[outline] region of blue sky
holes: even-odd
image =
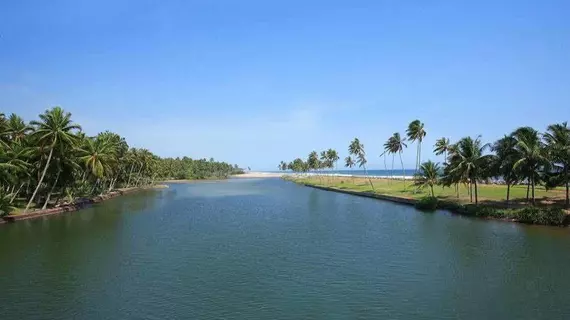
[[[145,147],[162,156],[211,157],[259,170],[274,169],[278,162],[308,155],[309,151],[335,147],[344,158],[349,141],[358,136],[363,141],[372,168],[384,168],[379,156],[384,141],[395,131],[403,132],[410,121],[417,118],[424,122],[428,133],[422,157],[436,159],[430,152],[435,139],[445,135],[453,140],[469,135],[480,135],[489,142],[523,124],[543,129],[550,123],[570,120],[570,1],[511,0],[495,1],[295,1],[120,1],[27,1],[3,1],[0,5],[0,112],[15,112],[30,120],[49,107],[59,105],[68,110],[90,135],[107,129],[122,134],[133,147]],[[407,167],[413,167],[416,149],[410,145],[403,157]]]

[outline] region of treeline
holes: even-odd
[[[39,120],[34,120],[27,123],[15,113],[7,117],[0,112],[0,215],[9,213],[17,207],[30,208],[44,208],[65,202],[69,204],[78,198],[104,194],[118,188],[138,187],[151,184],[160,179],[180,178],[193,179],[222,178],[241,171],[237,166],[205,159],[195,160],[185,157],[181,159],[161,158],[146,149],[131,148],[122,136],[106,131],[93,136],[87,136],[82,130],[80,125],[73,122],[70,114],[59,107],[55,107],[38,116]]]
[[[212,157],[209,160],[203,159],[194,160],[188,157],[184,157],[182,158],[167,158],[161,159],[161,165],[159,169],[159,175],[164,178],[173,179],[207,179],[226,178],[230,175],[235,174],[241,174],[245,172],[236,165],[232,165],[224,162],[216,162]]]
[[[408,125],[405,136],[395,133],[387,139],[380,154],[386,161],[386,157],[392,156],[392,171],[394,167],[394,160],[397,154],[404,171],[401,155],[407,147],[406,142],[416,143],[416,158],[414,184],[418,187],[430,187],[432,197],[434,196],[433,185],[440,185],[456,188],[459,193],[459,185],[467,185],[471,202],[478,203],[478,184],[495,182],[506,185],[506,199],[508,204],[510,197],[510,189],[512,185],[524,183],[527,187],[527,201],[534,205],[536,201],[535,194],[535,186],[540,185],[548,189],[559,187],[565,187],[565,207],[570,208],[569,186],[570,182],[570,129],[566,122],[549,125],[543,133],[531,127],[520,127],[493,143],[483,143],[480,137],[465,137],[453,143],[446,137],[439,138],[434,145],[434,155],[444,155],[443,165],[432,161],[421,162],[421,149],[423,140],[427,133],[422,122],[416,119]],[[298,158],[289,163],[282,161],[279,165],[280,170],[290,170],[297,172],[317,171],[324,168],[331,168],[339,157],[331,158],[328,154],[338,154],[331,149],[316,157],[317,152],[311,152],[306,160]],[[367,160],[363,145],[356,137],[350,144],[348,150],[349,156],[345,158],[345,166],[351,168],[357,165],[366,171]]]

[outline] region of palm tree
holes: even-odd
[[[522,168],[522,172],[526,177],[532,191],[532,204],[535,205],[535,186],[539,177],[539,170],[549,166],[549,163],[544,145],[541,140],[538,131],[530,127],[522,127],[514,131],[513,136],[517,141],[515,148],[518,154],[518,158],[514,165],[514,169]]]
[[[413,120],[408,126],[406,132],[409,142],[413,142],[417,141],[417,145],[416,168],[416,172],[421,162],[421,144],[423,140],[427,133],[424,128],[424,124],[418,120]]]
[[[97,137],[95,138],[89,138],[85,140],[85,145],[78,150],[78,158],[84,165],[86,169],[91,175],[97,179],[103,179],[105,175],[109,175],[112,171],[112,166],[116,160],[116,151],[115,147],[111,141]]]
[[[431,160],[423,163],[420,167],[419,172],[415,175],[414,184],[419,188],[430,187],[431,197],[435,197],[434,191],[433,187],[439,183],[439,171],[440,169],[438,164],[433,162]]]
[[[15,210],[15,209],[16,208],[11,205],[13,195],[6,193],[4,190],[0,189],[0,217],[10,214],[11,212]]]
[[[354,175],[352,173],[352,168],[354,167],[355,163],[351,156],[347,156],[345,159],[345,167],[347,167],[349,168],[351,172],[351,176],[354,182]]]
[[[567,124],[567,121],[560,124],[555,124],[548,126],[547,131],[544,135],[544,140],[546,141],[548,150],[555,167],[559,171],[557,180],[561,183],[565,185],[565,208],[570,208],[569,186],[570,180],[570,129]]]
[[[391,151],[393,154],[398,153],[399,155],[400,160],[402,168],[403,179],[405,179],[405,171],[402,158],[403,149],[407,147],[407,145],[405,142],[405,138],[402,138],[400,134],[396,131],[391,138]]]
[[[451,173],[458,177],[463,177],[467,179],[470,185],[470,190],[472,185],[474,186],[475,196],[475,203],[478,204],[478,194],[477,181],[483,178],[486,172],[486,168],[490,165],[491,155],[484,155],[485,150],[489,147],[489,144],[482,144],[480,137],[473,139],[470,137],[465,137],[460,140],[455,147],[450,159]]]
[[[42,121],[34,121],[30,122],[35,128],[35,132],[32,134],[42,149],[47,147],[49,150],[49,154],[40,178],[36,187],[28,203],[24,212],[26,212],[33,201],[38,191],[42,184],[51,161],[54,149],[57,148],[61,150],[71,150],[76,142],[76,136],[72,133],[76,130],[81,130],[80,126],[73,123],[71,119],[71,113],[66,112],[59,107],[55,107],[52,109],[47,111],[39,116]]]
[[[514,165],[517,160],[517,153],[515,149],[516,139],[511,136],[504,136],[504,137],[495,142],[492,149],[495,153],[492,169],[495,175],[501,177],[507,185],[507,190],[506,201],[509,205],[510,195],[510,186],[518,181],[519,176],[514,168]]]
[[[364,145],[360,142],[358,138],[355,138],[351,143],[349,146],[349,154],[355,156],[357,160],[359,167],[363,168],[371,186],[374,192],[375,190],[374,186],[369,176],[368,175],[366,167],[367,160],[366,159],[366,155],[364,149]]]
[[[34,129],[25,123],[22,118],[13,113],[9,117],[7,123],[7,133],[12,141],[16,143],[21,143],[26,136]]]
[[[333,169],[334,167],[335,171],[337,166],[337,161],[340,159],[336,150],[332,149],[329,148],[327,151],[327,158],[330,165],[330,168]]]
[[[320,163],[317,152],[316,151],[312,151],[309,155],[307,161],[308,170],[316,170],[320,168]]]
[[[435,155],[439,155],[444,154],[444,164],[447,160],[447,154],[449,150],[450,144],[450,140],[447,138],[443,137],[441,138],[436,140],[436,142],[434,146],[434,151]]]

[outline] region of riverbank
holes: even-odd
[[[532,224],[563,226],[570,224],[570,216],[567,211],[554,204],[558,201],[559,193],[550,193],[551,198],[547,198],[541,206],[533,207],[520,199],[507,203],[498,196],[499,192],[507,188],[503,186],[482,186],[482,191],[486,188],[494,189],[486,192],[496,198],[483,198],[478,206],[468,202],[469,198],[462,197],[460,192],[460,197],[451,197],[440,190],[436,195],[436,198],[430,198],[427,193],[418,190],[409,183],[402,181],[398,184],[392,180],[375,180],[371,185],[368,179],[346,181],[346,179],[338,178],[291,176],[285,179],[306,186],[324,190],[389,201],[412,206],[425,211],[433,211],[437,209],[447,210],[455,214],[491,219]],[[450,192],[456,192],[452,187]]]
[[[78,200],[71,204],[65,204],[52,208],[31,210],[25,213],[22,212],[8,215],[0,218],[0,224],[32,219],[57,214],[69,212],[74,212],[87,207],[93,204],[102,202],[119,196],[128,194],[143,190],[168,188],[168,186],[163,184],[158,184],[151,186],[143,187],[121,188],[103,195]]]

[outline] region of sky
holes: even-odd
[[[422,150],[422,159],[442,160],[432,154],[434,141],[444,135],[453,141],[465,136],[480,136],[488,143],[524,124],[543,130],[548,124],[570,120],[570,0],[393,1],[277,0],[127,1],[123,0],[67,1],[2,1],[0,5],[0,112],[20,114],[28,122],[52,106],[62,106],[89,135],[108,130],[124,136],[132,147],[144,147],[163,157],[215,158],[255,170],[275,170],[279,161],[306,157],[312,150],[335,149],[345,158],[349,142],[357,136],[364,145],[371,169],[385,168],[380,156],[383,143],[395,132],[404,133],[408,123],[417,118],[424,122],[427,133]],[[409,143],[403,155],[406,168],[414,168],[416,145]]]

